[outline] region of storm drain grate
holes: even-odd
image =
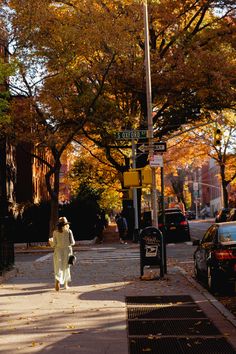
[[[187,319],[183,320],[173,320],[167,319],[169,320],[136,320],[128,321],[128,327],[129,335],[134,335],[138,336],[143,335],[171,335],[180,336],[184,335],[188,336],[193,335],[207,336],[212,335],[219,335],[220,333],[219,331],[211,321],[207,319],[195,320],[191,320]]]
[[[234,349],[227,340],[227,339],[210,320],[202,310],[194,301],[192,297],[187,295],[176,295],[172,296],[155,296],[127,297],[126,300],[128,320],[128,328],[129,354],[140,354],[146,352],[153,354],[159,353],[168,354],[194,353],[198,354],[202,353],[227,354],[235,353]]]
[[[208,353],[212,353],[216,354],[220,353],[231,354],[235,353],[235,351],[229,343],[223,338],[202,338],[196,337],[194,338],[161,338],[157,339],[137,338],[133,338],[129,340],[130,352],[132,354],[144,353],[155,354],[159,353],[164,354],[174,354],[189,353],[193,354]]]
[[[174,305],[176,306],[153,307],[155,306],[141,307],[128,307],[127,310],[128,315],[128,319],[160,319],[165,318],[163,319],[172,318],[193,318],[191,319],[198,318],[207,318],[204,312],[197,306],[184,306]]]
[[[183,303],[191,305],[195,304],[194,303],[194,301],[191,296],[185,295],[172,295],[168,296],[130,296],[126,297],[126,303],[127,305],[144,304],[156,304]]]

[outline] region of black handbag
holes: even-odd
[[[74,255],[70,255],[68,260],[68,264],[70,265],[74,265],[76,262],[76,257]]]

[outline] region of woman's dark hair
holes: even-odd
[[[64,224],[62,223],[58,223],[58,231],[62,233],[63,232],[63,228]]]

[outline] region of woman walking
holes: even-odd
[[[74,239],[73,234],[69,227],[69,223],[65,217],[60,217],[57,225],[57,229],[53,231],[53,237],[49,241],[50,245],[54,248],[54,263],[55,285],[55,290],[58,291],[60,290],[60,284],[64,284],[64,288],[68,290],[68,282],[71,282],[70,266],[68,263],[69,256],[73,253],[72,247],[75,243]]]

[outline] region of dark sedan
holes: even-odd
[[[188,220],[192,220],[196,219],[196,213],[194,211],[188,210],[187,210],[185,214]]]
[[[166,241],[166,243],[179,242],[190,241],[190,235],[189,224],[187,219],[185,215],[180,211],[173,211],[169,212],[167,211],[169,210],[165,211],[165,226],[163,222],[163,218],[162,214],[159,214],[158,219],[158,224],[161,231],[162,231]]]
[[[230,284],[235,287],[236,277],[236,222],[225,222],[221,223],[216,223],[210,226],[201,240],[194,240],[192,244],[198,246],[194,253],[194,265],[195,275],[198,280],[205,280],[210,291],[214,292],[220,289],[223,290],[225,285]]]

